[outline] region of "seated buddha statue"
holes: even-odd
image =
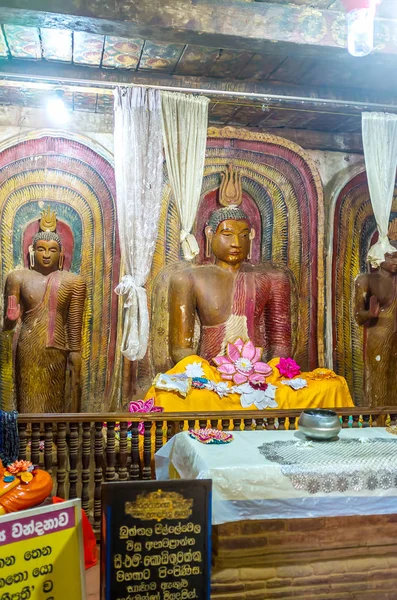
[[[39,232],[35,235],[29,249],[30,269],[16,269],[8,274],[5,285],[4,300],[5,313],[4,318],[4,330],[13,330],[19,321],[21,325],[16,346],[14,370],[17,405],[17,410],[22,413],[57,413],[65,411],[66,401],[66,373],[68,368],[70,373],[70,397],[68,401],[72,412],[78,412],[80,408],[81,341],[83,316],[86,293],[86,285],[81,276],[63,270],[64,257],[61,238],[56,234],[56,215],[48,209],[42,213]]]
[[[169,328],[169,343],[172,360],[175,364],[189,355],[196,354],[209,361],[225,351],[227,343],[240,338],[245,341],[249,339],[264,350],[264,361],[273,357],[290,357],[292,352],[291,317],[291,282],[287,272],[271,264],[252,265],[246,262],[250,257],[251,247],[255,234],[248,217],[241,208],[242,196],[241,178],[237,172],[229,168],[223,178],[220,190],[220,203],[222,207],[211,214],[205,229],[207,258],[213,253],[214,264],[189,265],[178,270],[171,276],[169,306],[170,315]],[[195,348],[194,335],[196,317],[198,317],[201,329],[198,349]]]

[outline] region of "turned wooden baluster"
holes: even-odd
[[[241,426],[241,419],[234,419],[234,422],[233,427],[234,431],[239,431]]]
[[[216,418],[215,420],[211,420],[210,422],[211,424],[211,428],[216,429],[218,428],[218,421]],[[206,425],[205,426],[206,428]]]
[[[264,422],[263,418],[258,418],[254,421],[256,421],[256,430],[263,430],[264,428]]]
[[[50,474],[52,474],[53,454],[53,426],[52,422],[45,422],[44,426],[45,430],[44,449],[44,466],[46,471]]]
[[[97,531],[100,529],[101,519],[101,487],[103,476],[103,434],[102,432],[103,426],[102,422],[95,422],[95,430],[94,453],[95,464],[94,477],[95,488],[94,495],[94,527]]]
[[[274,430],[275,428],[275,418],[273,417],[267,417],[267,429],[270,430]]]
[[[278,420],[278,430],[285,430],[285,417],[279,417]]]
[[[358,428],[359,426],[359,415],[353,415],[352,420],[353,420],[352,427],[354,428]]]
[[[151,480],[151,429],[152,423],[148,421],[144,421],[144,440],[143,444],[144,448],[143,455],[143,460],[142,479],[147,480]]]
[[[394,426],[397,424],[397,414],[395,413],[391,414],[390,413],[391,425]]]
[[[90,472],[91,443],[91,435],[90,430],[91,426],[90,422],[83,422],[82,427],[82,469],[81,473],[82,489],[81,495],[82,507],[85,512],[88,517],[89,515],[89,494]]]
[[[38,466],[40,462],[40,423],[32,423],[31,446],[31,461],[33,464]]]
[[[57,496],[64,499],[67,499],[66,494],[65,482],[66,478],[67,449],[66,438],[66,422],[58,423],[57,430],[57,492]]]
[[[228,431],[230,426],[230,419],[222,419],[221,424],[222,422],[222,430],[224,431]]]
[[[69,460],[70,464],[69,477],[69,498],[73,499],[77,497],[77,482],[78,478],[77,465],[78,454],[79,438],[79,424],[76,422],[70,422],[69,427]]]
[[[205,420],[199,420],[199,428],[201,429],[205,429],[207,426],[207,421]]]
[[[27,458],[27,425],[24,423],[18,423],[19,437],[19,453],[18,455],[20,460],[26,460]]]
[[[177,423],[173,421],[167,421],[167,441],[168,441],[175,435],[176,431],[176,427]]]
[[[371,427],[370,422],[371,415],[370,414],[366,414],[364,415],[363,416],[363,425],[362,423],[363,428]]]
[[[140,467],[139,444],[139,431],[138,433],[139,421],[133,421],[131,428],[131,455],[130,478],[132,480],[136,480],[140,479]]]
[[[115,465],[116,461],[115,446],[115,422],[107,422],[107,427],[106,431],[107,433],[106,456],[106,466],[105,477],[106,481],[111,481],[115,480],[116,476]]]
[[[120,481],[126,481],[128,478],[127,464],[128,448],[128,422],[120,422],[120,430],[119,453],[119,468],[118,477]]]
[[[244,430],[252,430],[252,419],[244,419]]]
[[[157,452],[163,445],[163,422],[161,421],[156,421],[155,432],[155,451]]]
[[[349,428],[349,415],[343,415],[342,418],[342,428]]]
[[[195,420],[188,420],[188,428],[190,429],[194,429],[195,427]]]

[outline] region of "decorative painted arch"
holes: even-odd
[[[201,202],[196,223],[196,234],[201,246],[201,260],[203,256],[203,227],[207,214],[215,204],[215,192],[220,186],[220,174],[231,161],[241,171],[244,197],[243,208],[253,204],[253,213],[257,212],[261,231],[257,236],[254,254],[261,262],[270,261],[281,267],[287,267],[294,277],[298,290],[299,302],[297,320],[298,325],[296,358],[304,368],[313,368],[324,361],[324,301],[323,258],[323,194],[321,181],[316,166],[303,149],[294,143],[279,137],[227,127],[222,129],[210,128],[208,134],[205,168]],[[150,292],[157,276],[156,289],[165,283],[167,275],[181,259],[179,244],[180,224],[169,186],[165,185],[158,239],[149,286]],[[168,340],[167,301],[165,297],[157,302],[152,312],[152,338],[160,342],[161,351],[152,350],[161,364],[161,356]]]
[[[0,257],[2,290],[8,272],[24,264],[27,237],[38,218],[43,207],[49,205],[55,211],[65,234],[73,237],[68,246],[73,248],[73,255],[67,257],[71,272],[80,272],[87,283],[87,296],[83,329],[82,411],[97,411],[104,407],[113,386],[112,375],[115,371],[117,327],[118,315],[118,302],[113,290],[119,278],[120,256],[116,223],[114,170],[109,160],[84,143],[57,135],[30,134],[28,139],[14,143],[0,152]]]
[[[369,268],[366,259],[368,251],[377,233],[376,223],[371,205],[366,173],[362,172],[351,179],[340,192],[336,201],[333,222],[332,259],[332,280],[331,284],[332,300],[332,340],[333,362],[335,371],[346,378],[355,403],[359,406],[363,404],[363,329],[357,325],[354,316],[354,285],[355,279],[359,273],[367,272]],[[391,221],[397,220],[397,187],[396,187],[392,206]]]

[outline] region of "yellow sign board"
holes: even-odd
[[[62,503],[0,516],[0,600],[85,600],[84,554],[83,549],[80,500],[71,500]]]

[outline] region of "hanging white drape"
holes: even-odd
[[[391,245],[387,236],[396,177],[397,159],[397,115],[392,114],[371,112],[362,114],[362,131],[364,152],[367,176],[371,201],[379,233],[379,241],[371,247],[368,254],[368,259],[372,266],[377,267],[384,261],[385,253],[392,253],[397,250]]]
[[[196,217],[202,186],[207,134],[209,98],[203,97],[195,97],[173,92],[161,92],[162,115],[165,155],[170,182],[181,223],[180,241],[182,245],[183,255],[186,260],[192,260],[199,251],[197,242],[191,231]]]
[[[132,361],[142,359],[147,351],[149,331],[149,320],[146,291],[144,285],[150,271],[157,235],[161,201],[163,156],[160,95],[159,91],[142,88],[117,88],[115,92],[115,113],[114,146],[117,205],[121,252],[126,272],[115,291],[119,295],[125,296],[123,333],[121,350],[123,355]]]

